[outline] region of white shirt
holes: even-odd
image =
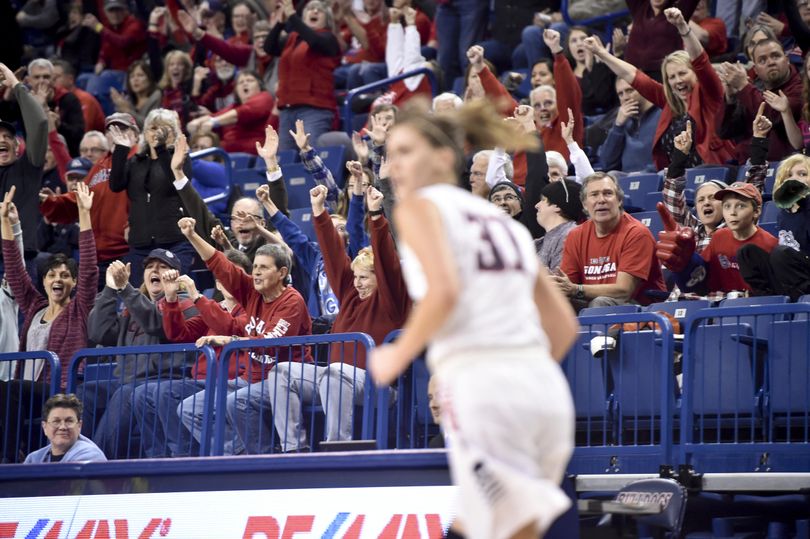
[[[446,240],[456,263],[460,287],[460,296],[448,320],[432,339],[428,354],[428,361],[434,369],[437,361],[464,351],[499,348],[540,346],[548,350],[548,342],[540,324],[540,316],[534,301],[534,289],[539,269],[539,264],[530,234],[523,226],[509,217],[494,205],[460,188],[445,184],[439,184],[420,189],[417,195],[432,202],[440,212]],[[421,265],[407,245],[402,244],[403,272],[412,297],[417,301],[425,295],[427,284]]]

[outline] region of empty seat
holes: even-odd
[[[618,182],[625,195],[624,208],[628,211],[633,211],[642,209],[647,193],[661,190],[662,186],[662,181],[660,176],[656,173],[646,173],[644,174],[632,174],[618,178]]]
[[[290,210],[290,218],[311,241],[317,241],[313,221],[312,213],[310,208],[296,208]]]
[[[663,201],[663,196],[661,191],[656,191],[652,192],[648,192],[645,196],[642,207],[644,211],[657,211],[657,203]]]
[[[277,157],[279,165],[282,166],[292,164],[300,161],[300,156],[298,151],[294,149],[290,149],[288,150],[279,150],[277,153]],[[256,168],[260,168],[260,165],[263,170],[265,167],[265,163],[263,159],[256,159]]]
[[[287,166],[283,169],[284,179],[287,189],[289,209],[306,208],[311,208],[309,191],[318,184],[306,170],[303,164],[292,164]]]
[[[655,240],[658,241],[658,233],[663,230],[663,223],[659,214],[657,211],[648,211],[644,212],[638,212],[630,214],[648,228],[649,228]]]
[[[247,169],[252,167],[254,163],[255,155],[246,153],[238,152],[229,153],[232,170],[233,169]]]
[[[760,217],[760,221],[769,223],[777,221],[777,217],[779,209],[772,200],[764,202],[761,216]]]
[[[231,181],[234,186],[238,186],[245,196],[254,196],[259,186],[263,185],[266,181],[264,171],[259,171],[249,168],[247,169],[236,169],[232,171]]]
[[[722,319],[729,323],[735,323],[748,324],[754,331],[754,335],[760,339],[768,339],[771,325],[774,321],[783,320],[787,317],[783,314],[760,314],[760,315],[725,317]],[[720,302],[719,307],[724,308],[742,307],[766,305],[777,305],[789,303],[789,296],[754,296],[756,297],[730,298],[725,299]]]
[[[707,300],[682,300],[683,301],[653,303],[647,306],[644,310],[648,312],[657,312],[662,311],[671,315],[683,324],[688,316],[692,313],[698,310],[711,307],[711,302]]]
[[[767,409],[771,422],[771,441],[780,442],[788,441],[810,443],[810,400],[807,389],[810,385],[810,369],[808,365],[808,353],[810,353],[810,323],[806,320],[774,321],[772,331],[773,341],[769,344],[768,369]]]
[[[325,167],[330,170],[335,180],[339,186],[344,186],[345,159],[346,149],[344,146],[331,146],[329,147],[324,147],[319,149],[318,153],[323,162]]]
[[[577,446],[606,446],[612,439],[612,425],[610,405],[607,386],[607,372],[606,361],[595,359],[591,352],[591,340],[604,334],[586,328],[578,333],[577,340],[562,363],[562,367],[570,386],[575,406],[576,420],[576,433]]]
[[[687,169],[685,174],[686,184],[685,188],[695,190],[707,181],[716,180],[722,181],[728,183],[731,178],[731,170],[727,167],[696,167],[698,168]]]

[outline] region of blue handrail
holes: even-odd
[[[26,352],[20,352],[0,354],[0,361],[14,361],[35,360],[42,359],[49,363],[50,371],[49,389],[52,395],[60,392],[61,382],[61,364],[59,358],[55,353],[48,351],[28,351]]]
[[[351,107],[351,103],[357,95],[375,90],[389,85],[395,82],[409,78],[413,76],[422,74],[427,77],[431,87],[432,94],[435,98],[438,92],[438,83],[435,75],[431,69],[426,67],[422,67],[415,70],[404,73],[362,86],[350,90],[346,95],[343,107],[344,107],[343,117],[344,125],[344,129],[350,136],[352,133],[352,123],[353,113]]]

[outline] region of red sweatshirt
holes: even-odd
[[[324,212],[314,219],[315,229],[322,253],[328,280],[339,301],[340,311],[333,324],[332,333],[362,332],[370,334],[377,345],[381,344],[390,331],[401,328],[407,317],[411,303],[403,277],[398,255],[387,221],[384,217],[370,221],[371,245],[374,256],[374,272],[377,279],[377,287],[370,297],[362,301],[353,283],[354,274],[342,240],[336,231],[328,212]],[[365,349],[360,346],[356,353],[354,344],[334,343],[330,351],[330,363],[343,362],[365,369],[366,358]]]
[[[105,116],[100,104],[96,98],[91,94],[75,86],[71,91],[77,98],[81,104],[82,111],[84,119],[86,131],[96,130],[104,133]]]
[[[486,94],[498,107],[498,111],[505,117],[509,117],[513,115],[514,110],[518,105],[511,95],[496,77],[491,72],[485,65],[484,68],[479,74],[480,80]],[[525,152],[518,152],[514,154],[513,165],[514,170],[513,179],[514,183],[520,186],[525,186],[527,171],[527,164]]]
[[[111,165],[111,154],[108,154],[94,164],[85,180],[94,194],[93,208],[91,218],[98,260],[103,261],[119,259],[129,253],[129,246],[124,236],[124,232],[128,225],[129,201],[126,191],[114,193],[109,189],[108,181]],[[52,223],[67,224],[75,222],[78,218],[78,211],[75,192],[50,197],[40,204],[40,212]],[[130,151],[130,157],[138,150],[136,145]]]
[[[311,319],[305,302],[300,293],[291,286],[286,287],[279,297],[270,302],[265,302],[261,294],[255,290],[252,278],[232,263],[221,252],[217,252],[207,262],[208,267],[222,284],[245,309],[246,323],[240,327],[234,327],[234,335],[259,339],[311,335]],[[278,361],[313,361],[308,350],[302,354],[302,347],[294,346],[291,355],[286,347],[276,353]]]
[[[235,109],[237,113],[237,123],[221,127],[221,147],[228,152],[240,152],[256,154],[256,142],[264,141],[266,124],[271,124],[274,128],[278,129],[278,118],[272,115],[274,100],[270,93],[262,91],[250,98],[244,103],[240,105],[232,105],[223,109],[214,116],[214,118]]]
[[[344,57],[346,63],[351,64],[363,62],[363,61],[376,63],[385,62],[385,51],[387,39],[387,26],[380,15],[372,17],[367,23],[360,23],[365,30],[367,35],[368,43],[367,47],[352,52]],[[351,31],[347,26],[342,29],[342,36],[346,43],[351,43],[353,35]]]
[[[567,109],[571,108],[575,122],[573,138],[582,147],[584,135],[584,124],[582,112],[582,92],[578,81],[571,68],[570,64],[563,53],[555,54],[554,67],[554,75],[558,115],[549,126],[540,128],[541,137],[546,151],[558,151],[566,160],[570,159],[568,148],[562,136],[561,122],[567,119]]]
[[[121,24],[113,28],[104,27],[101,33],[101,47],[98,59],[105,64],[106,69],[126,71],[133,62],[141,58],[146,51],[146,29],[143,23],[132,15],[128,15]]]

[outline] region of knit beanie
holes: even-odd
[[[493,197],[496,193],[501,191],[508,190],[512,191],[517,196],[520,203],[520,207],[522,212],[524,205],[524,201],[523,194],[519,186],[514,183],[510,181],[501,181],[494,185],[491,190],[489,194],[488,199],[491,203]]]
[[[576,222],[580,222],[584,220],[583,206],[580,197],[581,188],[580,184],[574,181],[563,179],[563,180],[552,182],[542,189],[541,195],[547,198],[549,203],[557,206],[561,211],[563,217]]]

